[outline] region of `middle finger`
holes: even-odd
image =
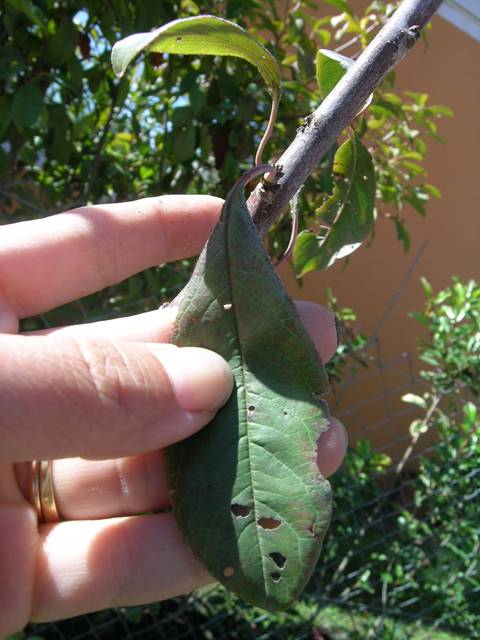
[[[53,463],[53,481],[57,506],[62,518],[69,520],[94,519],[133,515],[162,509],[171,505],[170,501],[162,450],[131,457],[100,461],[91,461],[78,458],[58,460]],[[326,477],[334,473],[340,465],[346,450],[347,442],[345,431],[339,420],[331,418],[330,429],[321,436],[317,458],[320,472]],[[25,492],[26,470],[23,466],[21,483]]]

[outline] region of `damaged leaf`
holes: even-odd
[[[235,389],[230,399],[208,426],[187,440],[168,448],[165,452],[169,483],[177,521],[188,544],[214,577],[250,603],[271,610],[287,608],[304,588],[315,567],[330,518],[330,485],[319,473],[316,460],[318,438],[327,428],[327,408],[320,396],[326,389],[326,377],[314,345],[299,318],[295,307],[276,275],[247,211],[244,192],[246,182],[270,168],[261,166],[247,173],[234,187],[226,199],[220,220],[199,259],[191,279],[181,294],[173,342],[180,346],[201,346],[217,351],[229,362],[235,377]]]
[[[294,266],[297,276],[301,277],[313,270],[325,270],[337,260],[347,256],[358,248],[372,231],[374,219],[375,183],[375,175],[372,158],[369,152],[361,143],[356,134],[352,137],[340,146],[335,155],[333,167],[335,182],[332,194],[318,210],[321,231],[318,235],[308,230],[299,234],[294,251]]]

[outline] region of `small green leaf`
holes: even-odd
[[[425,410],[427,409],[427,404],[424,398],[415,394],[411,393],[406,394],[401,397],[402,401],[410,404],[413,404],[422,409]]]
[[[195,155],[196,141],[196,130],[194,126],[190,125],[191,126],[185,126],[175,133],[173,145],[173,152],[176,163],[184,162],[192,159]]]
[[[362,145],[357,136],[354,136],[341,145],[335,156],[333,169],[336,179],[332,194],[318,211],[321,225],[325,225],[325,232],[317,236],[310,231],[300,233],[294,251],[294,266],[297,276],[301,277],[312,270],[323,270],[330,266],[337,260],[348,255],[357,249],[372,231],[375,194],[375,175],[372,159],[367,149]]]
[[[65,63],[73,54],[78,40],[78,33],[75,24],[70,18],[65,16],[56,25],[55,33],[51,35],[47,40],[46,54],[49,61],[53,64],[57,65]]]
[[[476,406],[473,402],[469,401],[464,404],[463,409],[466,421],[467,421],[469,426],[472,426],[476,424],[478,415],[478,410]]]
[[[33,125],[37,120],[40,115],[43,108],[43,96],[36,82],[32,81],[23,86],[14,96],[12,106],[13,119],[19,130],[23,130]]]
[[[428,280],[424,277],[421,277],[420,280],[421,285],[425,295],[428,299],[432,299],[433,295],[433,289],[431,285]]]
[[[258,69],[272,93],[278,94],[280,86],[280,68],[275,58],[255,37],[233,22],[215,16],[201,15],[172,21],[151,32],[134,34],[116,43],[112,51],[112,65],[116,76],[122,76],[130,62],[142,51],[159,52],[177,54],[232,56],[243,58]]]
[[[11,103],[8,97],[4,96],[0,96],[0,137],[4,132],[10,123],[11,117]]]
[[[333,89],[338,83],[355,61],[348,57],[327,49],[321,49],[317,52],[316,61],[316,77],[321,99],[323,100]],[[357,114],[358,116],[362,112],[371,104],[373,93],[365,102]]]
[[[352,10],[347,0],[324,0],[324,2],[331,5],[341,11],[346,13],[351,16],[352,16]]]
[[[334,51],[325,49],[321,49],[317,52],[316,61],[316,77],[321,99],[323,99],[328,95],[355,61]]]
[[[404,221],[397,216],[395,216],[392,218],[396,228],[397,234],[397,239],[402,242],[404,252],[406,253],[409,251],[411,244],[411,240],[410,235]]]
[[[274,270],[246,208],[244,186],[248,180],[268,170],[269,166],[261,166],[249,172],[234,187],[226,199],[220,220],[197,263],[192,278],[176,302],[179,306],[173,342],[180,346],[199,346],[215,350],[229,362],[235,378],[235,389],[229,400],[208,426],[187,440],[168,448],[165,452],[169,483],[177,521],[187,542],[212,576],[252,604],[269,609],[286,609],[300,592],[313,572],[330,519],[330,485],[319,473],[316,459],[317,439],[327,428],[326,406],[319,397],[326,389],[326,377],[315,348]]]
[[[417,437],[424,434],[428,431],[428,423],[423,420],[417,419],[410,424],[409,429],[410,435],[413,437]]]
[[[43,29],[47,29],[46,28],[47,21],[44,14],[40,8],[30,0],[7,0],[7,5],[9,5],[18,11],[22,12],[35,24],[36,24]]]

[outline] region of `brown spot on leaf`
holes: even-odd
[[[224,577],[227,578],[232,577],[234,574],[234,568],[230,566],[228,566],[224,568],[223,573]]]
[[[231,511],[234,516],[239,517],[247,517],[251,512],[251,511],[250,507],[236,503],[231,504]]]
[[[271,530],[278,528],[281,524],[281,521],[272,517],[262,517],[257,521],[258,525],[264,529]]]

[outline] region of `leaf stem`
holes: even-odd
[[[293,197],[290,204],[291,210],[292,224],[291,233],[288,245],[283,255],[274,263],[274,267],[277,268],[283,263],[288,260],[293,252],[298,233],[299,219],[299,199],[301,188]]]
[[[280,98],[280,92],[277,88],[272,95],[272,103],[270,115],[267,127],[264,133],[255,156],[255,166],[258,166],[262,164],[263,153],[273,130],[275,124],[278,111],[279,102]]]

